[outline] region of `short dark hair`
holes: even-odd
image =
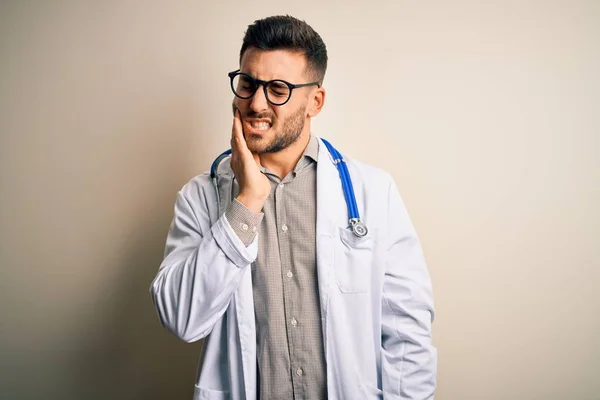
[[[325,44],[319,34],[310,26],[305,22],[286,14],[285,16],[273,16],[258,20],[249,26],[244,36],[240,54],[240,65],[244,54],[249,47],[253,47],[264,50],[286,50],[297,51],[305,55],[307,62],[307,67],[309,74],[313,76],[315,80],[322,84],[325,74],[327,66],[327,52]]]

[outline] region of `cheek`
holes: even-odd
[[[233,101],[233,106],[238,108],[241,110],[247,111],[250,109],[251,99],[242,99],[235,97]]]
[[[237,109],[243,109],[242,105],[240,103],[240,99],[236,97],[233,99],[232,106],[233,110],[235,111]]]
[[[285,113],[277,112],[275,111],[274,113],[273,111],[274,121],[277,124],[281,124],[285,119]]]
[[[280,126],[294,118],[295,115],[298,110],[296,105],[290,103],[282,107],[278,107],[273,110],[274,115],[278,125]]]

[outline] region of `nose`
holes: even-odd
[[[268,104],[267,100],[265,96],[264,87],[261,85],[259,85],[256,91],[251,99],[250,107],[253,111],[257,113],[263,111],[264,111],[268,108]]]

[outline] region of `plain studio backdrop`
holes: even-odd
[[[394,1],[342,2],[309,0],[301,2],[108,1],[2,1],[0,8],[0,268],[0,399],[191,399],[200,343],[184,344],[162,329],[147,290],[160,264],[176,193],[188,180],[206,170],[216,155],[229,146],[232,95],[226,73],[237,68],[242,36],[248,24],[268,15],[291,14],[307,21],[322,35],[331,59],[325,82],[327,97],[324,111],[314,120],[313,133],[331,140],[342,152],[392,172],[422,240],[433,281],[437,314],[434,324],[434,343],[439,348],[438,400],[600,400],[600,73],[600,1]]]

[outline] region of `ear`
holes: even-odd
[[[319,87],[311,93],[307,110],[307,115],[310,117],[314,117],[318,115],[323,107],[325,102],[326,91],[323,87]]]

